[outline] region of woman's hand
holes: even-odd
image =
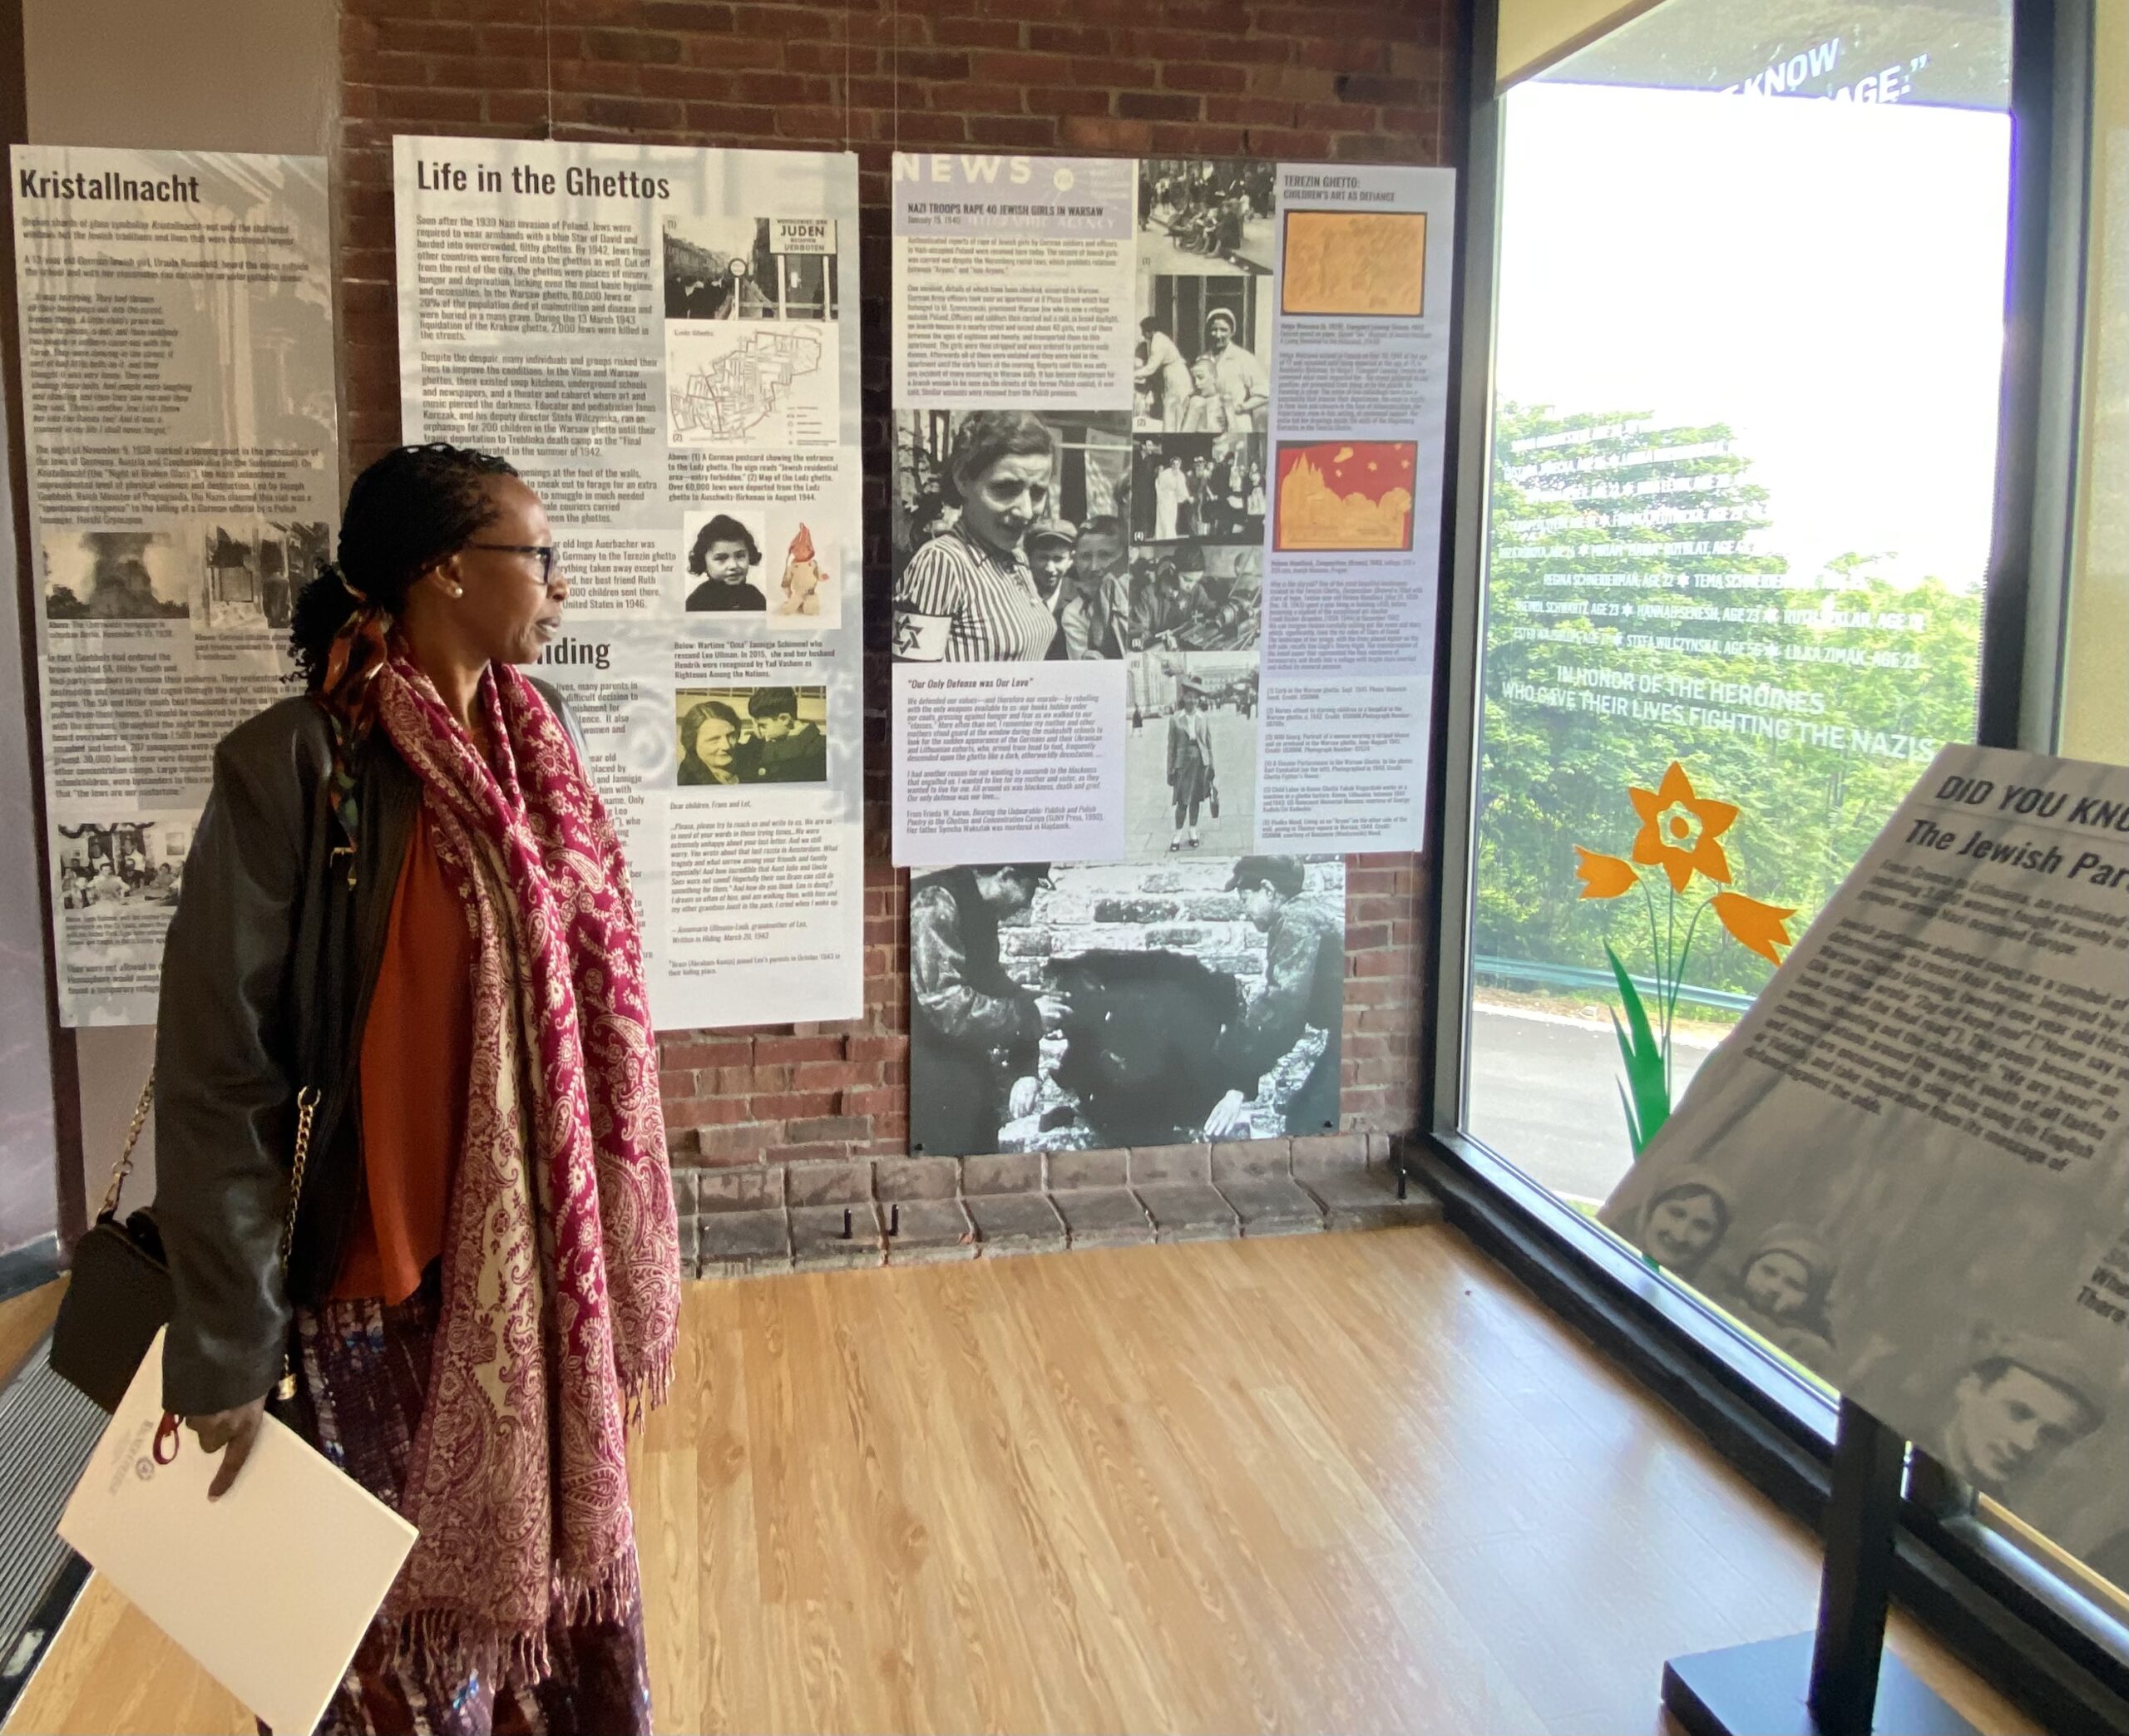
[[[233,1485],[249,1455],[263,1425],[267,1399],[263,1396],[248,1403],[230,1410],[185,1418],[186,1424],[197,1434],[201,1447],[209,1453],[221,1452],[224,1457],[208,1491],[210,1502],[220,1499]]]

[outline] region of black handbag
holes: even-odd
[[[1214,781],[1208,787],[1208,804],[1210,817],[1216,821],[1220,816],[1220,802],[1218,787]]]
[[[151,1073],[131,1120],[118,1163],[95,1222],[75,1245],[68,1284],[53,1325],[50,1356],[52,1368],[107,1413],[115,1411],[159,1330],[168,1324],[173,1308],[171,1282],[160,1231],[151,1206],[139,1207],[123,1221],[117,1216],[121,1191],[132,1167],[136,1147],[152,1107],[154,1083]],[[284,1271],[304,1179],[318,1093],[307,1087],[299,1093],[289,1201],[281,1239],[280,1255]],[[284,1351],[283,1373],[274,1396],[284,1402],[294,1397],[294,1371]]]

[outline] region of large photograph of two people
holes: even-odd
[[[827,693],[825,686],[768,686],[745,688],[682,688],[674,694],[675,784],[683,788],[781,783],[825,784],[827,779]]]
[[[1322,1133],[1337,1129],[1345,964],[1344,865],[1338,857],[1249,856],[1139,865],[985,864],[917,874],[911,888],[911,1147],[929,1155],[1103,1148]]]

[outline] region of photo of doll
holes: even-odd
[[[813,628],[833,626],[839,614],[839,595],[833,575],[821,565],[808,526],[801,521],[789,545],[781,576],[768,610],[772,623]]]

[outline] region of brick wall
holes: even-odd
[[[863,209],[867,574],[887,571],[888,176],[892,150],[963,147],[1058,154],[1256,155],[1297,160],[1445,161],[1450,127],[1447,0],[1311,5],[1242,0],[880,0],[880,3],[734,4],[724,0],[343,0],[342,113],[336,168],[343,388],[351,467],[399,440],[390,139],[399,132],[636,141],[682,145],[857,150]],[[666,1034],[664,1084],[675,1164],[725,1172],[702,1185],[735,1199],[782,1196],[783,1178],[749,1167],[797,1162],[790,1197],[847,1198],[936,1183],[932,1164],[906,1158],[906,879],[887,863],[885,686],[877,666],[867,708],[867,1015],[853,1023]],[[1351,1132],[1401,1132],[1416,1112],[1423,866],[1407,855],[1349,859],[1343,1114]],[[877,633],[885,597],[868,581],[867,622]]]

